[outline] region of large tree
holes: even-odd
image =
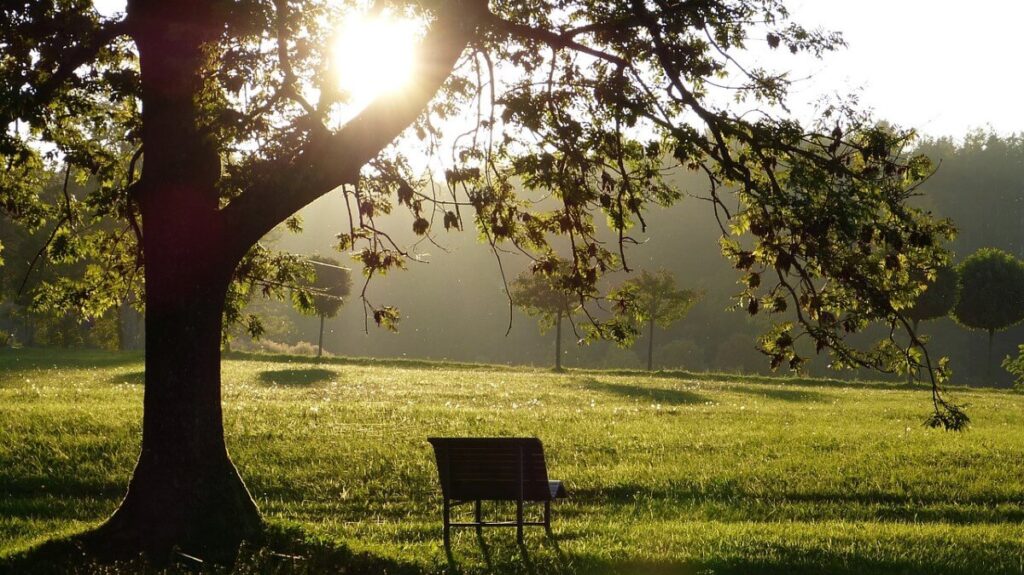
[[[354,251],[367,279],[401,266],[413,254],[390,240],[380,216],[400,204],[412,211],[414,232],[429,236],[433,222],[461,229],[468,214],[499,257],[510,249],[528,253],[543,273],[558,273],[551,238],[572,251],[562,282],[585,304],[603,306],[597,287],[603,271],[628,268],[627,250],[650,205],[672,203],[682,194],[662,178],[671,169],[694,169],[707,176],[704,194],[722,223],[724,252],[748,278],[742,297],[749,312],[790,310],[762,345],[774,364],[800,365],[795,343],[803,337],[833,352],[835,365],[907,370],[919,360],[892,336],[868,350],[847,346],[842,335],[880,321],[893,333],[909,324],[901,315],[920,289],[909,273],[936,267],[948,259],[938,238],[951,235],[951,228],[905,203],[930,168],[926,159],[903,155],[912,134],[886,128],[841,102],[823,109],[821,122],[805,126],[786,114],[788,75],[743,65],[748,44],[817,56],[842,45],[842,38],[793,25],[780,0],[624,1],[381,0],[372,12],[414,18],[422,25],[415,65],[405,89],[380,95],[363,107],[337,87],[330,40],[338,17],[353,7],[327,0],[129,0],[124,16],[102,17],[87,0],[42,0],[3,4],[0,20],[0,155],[0,209],[32,225],[59,220],[58,236],[68,241],[97,215],[126,222],[112,240],[135,244],[145,286],[146,366],[142,448],[124,501],[95,536],[124,549],[201,549],[228,544],[261,532],[261,516],[225,450],[219,364],[222,321],[239,319],[238,286],[249,289],[267,260],[259,239],[312,200],[340,188],[349,206],[339,247]],[[33,180],[43,164],[65,166],[95,183],[90,196],[43,201]],[[943,399],[933,377],[933,424],[959,428],[967,419]],[[411,167],[419,152],[446,165],[444,183],[416,179]],[[623,323],[589,315],[598,336],[629,338]],[[363,289],[364,306],[378,323],[389,326],[399,317],[394,309],[370,304]],[[602,211],[617,241],[601,240],[595,222]]]
[[[988,350],[986,358],[986,377],[991,378],[993,358],[992,349],[995,332],[1004,330],[1024,320],[1024,263],[1008,253],[994,248],[982,248],[964,260],[957,268],[959,279],[959,298],[953,310],[953,315],[956,321],[967,328],[986,331],[988,335]]]
[[[654,274],[644,269],[638,277],[625,281],[610,297],[630,302],[636,321],[648,326],[647,371],[653,370],[653,358],[655,326],[659,326],[665,329],[684,317],[701,296],[701,292],[678,288],[675,278],[668,270],[660,270]]]

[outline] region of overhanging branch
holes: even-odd
[[[232,251],[240,256],[255,242],[279,223],[312,201],[341,185],[356,182],[360,169],[414,122],[450,75],[463,51],[476,34],[477,28],[486,11],[486,3],[481,0],[462,0],[448,3],[437,15],[419,48],[420,61],[409,87],[401,93],[382,96],[369,105],[357,116],[336,132],[316,135],[295,159],[286,165],[281,165],[255,183],[222,210],[228,236],[233,243]]]

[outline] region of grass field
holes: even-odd
[[[954,399],[968,403],[974,425],[962,435],[923,428],[928,393],[896,386],[684,374],[573,372],[558,374],[524,368],[337,360],[321,363],[274,357],[224,361],[225,426],[231,454],[270,523],[294,533],[297,527],[309,545],[365,552],[392,571],[486,573],[1024,573],[1024,395],[990,390],[955,390]],[[139,447],[143,368],[139,356],[76,353],[56,356],[9,351],[0,354],[0,556],[9,568],[34,545],[90,527],[112,512],[123,492]],[[445,556],[440,537],[440,501],[428,435],[528,435],[543,438],[552,476],[566,480],[572,499],[554,508],[555,538],[528,529],[525,548],[517,547],[513,530],[485,530],[482,543],[472,530],[455,531],[452,561]],[[302,568],[303,559],[289,558],[272,569],[257,561],[253,571],[278,572]]]

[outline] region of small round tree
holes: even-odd
[[[913,275],[926,285],[925,290],[919,294],[912,307],[907,309],[904,315],[912,322],[914,337],[918,337],[918,327],[920,322],[948,316],[956,303],[959,293],[959,286],[957,270],[950,266],[942,266],[937,269],[933,278],[927,278],[925,272],[918,272]],[[907,375],[907,383],[913,383],[917,370],[909,369]]]
[[[562,320],[571,316],[573,309],[571,292],[560,288],[554,282],[552,277],[540,271],[528,271],[524,272],[512,281],[510,288],[510,296],[513,304],[529,315],[538,317],[538,321],[542,334],[547,332],[551,327],[555,327],[555,371],[562,371],[561,356]],[[568,262],[560,261],[558,265],[567,266]]]
[[[1003,330],[1024,320],[1024,263],[1004,251],[992,248],[982,248],[958,265],[960,292],[959,300],[953,310],[954,319],[960,324],[971,329],[988,331],[988,349],[986,374],[991,377],[992,347],[995,332]]]
[[[351,279],[349,270],[341,266],[340,261],[327,257],[315,256],[309,259],[314,266],[315,278],[310,287],[312,308],[320,320],[317,357],[322,357],[324,328],[325,319],[335,317],[344,303],[344,299],[350,294],[351,286]]]
[[[907,310],[905,316],[912,321],[915,333],[920,322],[941,318],[949,315],[957,301],[959,290],[958,275],[956,270],[950,266],[944,266],[937,269],[935,277],[927,282],[927,287],[918,297],[913,306]]]
[[[645,270],[639,277],[628,280],[610,297],[614,299],[630,301],[635,320],[641,324],[648,324],[647,371],[653,370],[654,331],[656,325],[664,329],[686,316],[694,303],[703,295],[697,291],[678,288],[674,276],[665,269],[652,274]]]

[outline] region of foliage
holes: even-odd
[[[526,530],[526,551],[536,573],[559,575],[630,573],[822,573],[856,575],[960,573],[978,575],[1017,574],[1024,556],[1024,526],[1020,522],[1024,483],[1019,464],[1024,437],[1024,395],[996,390],[957,390],[977,417],[970,433],[951,436],[919,426],[920,392],[884,384],[685,373],[666,377],[637,372],[573,372],[563,375],[516,366],[454,365],[444,363],[256,356],[223,362],[226,440],[273,526],[300,526],[312,541],[345,542],[387,560],[413,564],[422,574],[451,571],[441,543],[438,474],[424,437],[434,434],[450,436],[525,435],[543,439],[551,477],[566,480],[572,497],[553,508],[554,541],[537,528]],[[20,352],[0,354],[0,482],[4,520],[0,522],[0,572],[65,572],[10,566],[6,558],[46,539],[74,532],[107,516],[122,496],[120,488],[137,457],[143,362],[138,354]],[[453,555],[460,574],[524,574],[523,553],[507,530],[485,531],[486,556],[471,529],[455,532]],[[273,544],[251,573],[359,573],[355,566],[322,564],[316,551]],[[331,373],[306,384],[272,385],[264,374],[292,373],[304,382],[322,371]],[[495,519],[514,516],[513,508],[485,505],[484,512]],[[247,545],[239,554],[244,573],[254,549]],[[386,563],[378,572],[395,573]]]
[[[609,299],[617,301],[628,307],[637,322],[643,324],[653,321],[660,327],[667,328],[673,323],[683,318],[689,310],[702,296],[701,292],[678,288],[674,276],[663,269],[653,273],[646,270],[641,272],[640,276],[626,281],[609,295]]]
[[[959,295],[959,277],[956,270],[950,266],[942,266],[930,274],[921,274],[918,278],[928,286],[919,294],[912,307],[907,310],[905,315],[914,322],[926,321],[947,316],[955,305]]]
[[[252,339],[257,340],[265,333],[265,326],[259,314],[246,311],[256,295],[270,299],[285,300],[290,294],[295,302],[294,293],[306,293],[305,301],[311,306],[311,298],[302,286],[307,285],[314,279],[313,265],[301,255],[273,251],[260,243],[250,249],[234,272],[234,280],[229,287],[225,304],[223,339],[228,340],[231,326],[241,326]]]
[[[966,255],[985,247],[995,247],[1019,256],[1024,255],[1024,204],[1020,200],[1020,183],[1024,169],[1024,134],[1000,134],[991,129],[980,129],[962,136],[923,140],[915,150],[941,163],[941,167],[922,187],[923,193],[920,204],[937,213],[955,220],[959,233],[952,246],[954,252]]]
[[[965,259],[957,268],[960,281],[960,297],[952,312],[956,321],[967,328],[990,331],[1000,331],[1024,320],[1024,263],[1005,252],[992,248],[983,248]]]
[[[1007,356],[1002,363],[1002,367],[1017,378],[1014,385],[1017,390],[1024,391],[1024,344],[1019,346],[1019,355],[1015,358]]]
[[[570,318],[577,310],[578,304],[572,290],[566,287],[561,283],[564,276],[546,272],[542,268],[536,271],[526,270],[510,283],[509,296],[513,305],[518,307],[531,316],[537,316],[542,333],[552,328],[563,318]],[[558,260],[557,267],[567,267],[571,264],[564,260]]]
[[[307,290],[296,290],[293,294],[293,301],[300,310],[312,311],[315,315],[326,318],[332,318],[337,315],[351,291],[351,277],[348,269],[342,267],[340,262],[332,257],[314,256],[308,259],[315,270],[315,279]]]

